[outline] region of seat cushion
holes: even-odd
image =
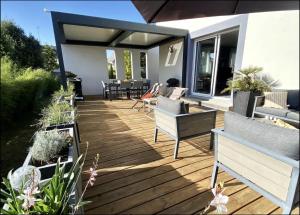
[[[279,127],[275,125],[264,123],[257,120],[251,119],[232,112],[226,112],[224,120],[224,131],[229,134],[235,137],[242,139],[251,143],[256,144],[269,150],[296,160],[299,160],[299,129],[291,129],[287,128]]]
[[[158,108],[168,112],[176,115],[181,114],[185,114],[186,112],[184,102],[179,100],[172,100],[166,97],[160,96],[159,95],[157,102],[157,106]]]
[[[265,114],[273,115],[281,117],[286,117],[286,116],[289,111],[290,110],[284,109],[275,108],[269,107],[258,107],[254,110],[257,112],[259,112]]]
[[[290,110],[287,114],[286,118],[287,117],[289,119],[295,120],[299,121],[299,112],[297,111]]]

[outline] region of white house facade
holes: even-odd
[[[224,78],[232,77],[234,71],[250,66],[256,66],[263,67],[264,73],[274,80],[278,80],[279,84],[278,88],[285,89],[299,89],[299,11],[293,10],[291,11],[266,12],[227,16],[191,19],[171,21],[156,23],[156,25],[180,28],[185,28],[189,30],[190,40],[188,47],[188,54],[186,86],[190,89],[190,95],[197,96],[206,96],[210,97],[225,96],[220,93],[221,89],[217,89],[224,87]],[[203,50],[201,54],[210,53],[210,62],[203,62],[206,58],[199,58],[200,46]],[[204,68],[200,68],[199,63],[202,59],[201,66]],[[222,68],[222,64],[228,64]],[[225,49],[232,49],[226,51]],[[225,73],[229,74],[223,75]]]

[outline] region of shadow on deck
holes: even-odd
[[[157,144],[153,144],[154,121],[146,117],[145,113],[136,111],[131,109],[133,101],[107,101],[95,97],[91,99],[78,103],[79,123],[81,138],[81,151],[85,150],[86,146],[85,141],[90,142],[84,169],[88,170],[91,165],[96,154],[100,153],[100,162],[97,179],[93,187],[89,187],[84,198],[93,202],[85,207],[86,214],[151,214],[155,213],[172,214],[191,214],[200,213],[212,199],[212,194],[209,187],[213,163],[213,154],[209,149],[210,135],[205,135],[187,140],[182,142],[179,149],[179,159],[173,160],[174,140],[159,132]],[[224,172],[220,172],[217,179],[225,182],[226,189],[225,194],[229,196],[228,213],[277,213],[282,210],[261,196]],[[223,127],[223,113],[219,112],[217,118],[217,127]],[[89,175],[83,174],[84,185]],[[294,212],[299,214],[299,206]],[[191,111],[198,111],[196,107]],[[210,209],[210,213],[217,212]]]

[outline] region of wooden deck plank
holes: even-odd
[[[173,206],[158,213],[161,214],[196,214],[202,212],[207,205],[208,205],[213,198],[213,195],[210,189],[202,193],[197,193],[194,197],[190,198],[188,198],[180,203]],[[230,178],[228,174],[224,173],[218,175],[218,182],[222,181],[223,182],[224,182],[226,186],[226,191],[225,189],[224,194],[230,197],[233,194],[247,187],[242,183],[238,182],[238,180]],[[228,179],[227,181],[225,177],[225,175]]]
[[[78,103],[78,110],[79,116],[78,121],[81,138],[80,151],[84,151],[86,147],[85,141],[89,141],[89,147],[84,169],[89,169],[95,155],[100,153],[100,162],[97,179],[94,186],[88,188],[84,199],[94,201],[85,207],[85,213],[110,214],[120,213],[133,214],[151,214],[155,213],[166,214],[199,214],[212,199],[212,194],[210,188],[211,175],[213,162],[213,153],[209,150],[210,134],[182,141],[179,151],[179,159],[173,160],[173,154],[175,141],[163,133],[159,133],[157,143],[153,144],[154,121],[145,116],[143,111],[138,112],[131,109],[133,101],[119,100],[107,101],[95,97]],[[229,195],[228,213],[280,213],[281,209],[277,207],[260,195],[224,172],[219,172],[218,180],[224,181],[226,186],[225,195]],[[224,112],[217,112],[216,127],[223,127]],[[201,107],[191,106],[190,112],[202,111]],[[294,215],[299,213],[299,206],[293,210]],[[83,177],[84,182],[89,178],[85,173]],[[213,207],[208,213],[215,213]]]
[[[171,170],[163,174],[154,176],[152,177],[139,182],[134,183],[118,189],[95,196],[91,198],[86,198],[89,200],[96,202],[100,206],[117,200],[140,192],[159,185],[173,180],[189,174],[191,174],[201,169],[212,166],[211,165],[211,160],[212,158],[201,161],[201,165],[198,164],[200,163],[195,163],[176,169],[171,168],[173,167],[165,166],[164,168]],[[86,208],[88,209],[88,205]],[[87,194],[88,196],[88,191]]]

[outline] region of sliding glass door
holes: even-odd
[[[195,66],[194,75],[193,82],[194,80],[193,87],[193,94],[211,95],[212,93],[213,81],[215,66],[216,50],[217,46],[216,45],[217,37],[213,37],[208,39],[202,40],[196,42],[195,53]]]
[[[209,37],[199,39],[195,40],[194,53],[194,67],[192,87],[192,94],[196,96],[206,96],[210,97],[215,96],[229,96],[221,92],[226,88],[227,80],[233,78],[233,72],[235,68],[235,61],[237,48],[239,29],[230,29],[230,30],[215,34]]]

